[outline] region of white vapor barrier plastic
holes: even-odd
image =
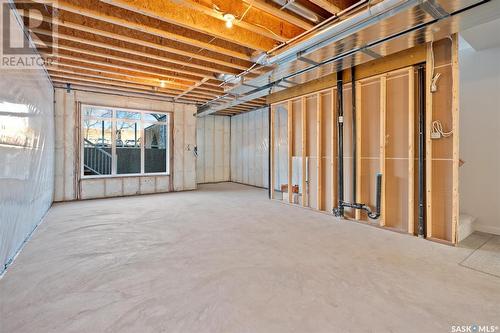
[[[26,240],[42,219],[52,202],[54,178],[54,126],[53,103],[53,88],[43,69],[7,69],[0,67],[0,275],[11,262]],[[19,27],[19,31],[11,31],[11,36],[15,36],[22,41],[23,36]],[[0,27],[0,36],[4,35]]]
[[[268,171],[269,141],[268,137],[269,129],[269,116],[268,109],[266,108],[231,117],[231,181],[266,188],[268,187],[268,179],[269,169]]]
[[[226,116],[205,116],[197,119],[197,130],[196,134],[197,140],[198,154],[196,162],[197,174],[197,183],[203,183],[222,182],[230,180],[230,117]]]

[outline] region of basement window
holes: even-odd
[[[81,170],[83,178],[115,177],[147,175],[169,175],[170,137],[170,113],[164,113],[87,105],[82,105],[81,142],[81,151],[82,161]]]

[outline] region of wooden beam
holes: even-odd
[[[142,91],[154,94],[163,94],[170,97],[175,98],[176,94],[172,92],[160,89],[153,90],[151,87],[138,85],[139,84],[125,84],[111,81],[104,79],[87,78],[64,74],[56,74],[52,73],[51,78],[55,81],[59,82],[70,83],[74,82],[91,84],[106,85],[112,87],[124,88],[128,88],[139,91]],[[197,102],[201,102],[211,99],[208,97],[199,97],[186,98]]]
[[[149,52],[148,53],[139,51],[110,44],[98,42],[94,40],[90,40],[60,33],[41,29],[31,29],[32,32],[38,35],[42,34],[43,35],[52,36],[58,39],[58,42],[56,46],[62,48],[63,44],[61,41],[68,41],[73,43],[77,43],[85,45],[94,51],[96,47],[105,49],[109,51],[116,51],[130,55],[131,55],[153,59],[171,64],[165,68],[171,67],[173,65],[179,65],[183,67],[187,67],[187,72],[196,75],[200,75],[200,73],[192,70],[191,68],[213,73],[221,73],[223,69],[204,66],[192,63],[193,62],[180,61],[170,58],[162,56],[158,56]],[[232,74],[238,74],[241,72],[233,69]]]
[[[88,8],[77,6],[62,0],[59,0],[54,3],[48,0],[32,0],[33,2],[42,4],[51,3],[58,9],[97,20],[115,25],[123,28],[130,29],[178,42],[219,53],[245,60],[250,61],[251,55],[234,51],[228,48],[221,47],[211,43],[169,32],[140,23],[140,19],[136,22],[120,18],[95,10]]]
[[[88,50],[84,48],[80,48],[68,46],[61,43],[55,44],[48,42],[44,44],[51,46],[58,50],[63,50],[80,54],[114,60],[135,65],[169,71],[187,75],[189,76],[184,79],[188,80],[193,79],[193,76],[199,78],[207,78],[211,75],[213,79],[214,78],[211,73],[205,71],[205,73],[201,73],[194,71],[188,70],[184,70],[176,66],[155,64],[155,63],[137,60],[131,58],[119,56],[114,55],[108,52],[105,52]],[[35,42],[35,45],[44,45],[39,42]]]
[[[280,42],[284,42],[304,32],[306,30],[277,17],[259,9],[255,6],[246,4],[242,1],[212,0],[181,0],[191,11],[195,10],[221,21],[225,24],[225,20],[222,15],[226,13],[233,14],[236,18],[233,23],[234,25],[260,35]],[[217,6],[218,10],[214,10],[213,5]]]
[[[414,68],[410,67],[408,70],[408,110],[408,233],[414,234],[414,214],[415,210],[414,208],[415,202],[414,198],[415,178],[414,170],[415,158],[415,95],[415,75]]]
[[[167,98],[172,101],[173,96],[171,95],[160,93],[156,93],[144,91],[139,89],[115,87],[107,84],[91,83],[85,82],[81,82],[77,80],[54,79],[52,80],[55,85],[60,84],[61,88],[65,88],[68,83],[70,84],[72,88],[77,87],[85,87],[90,89],[94,88],[102,90],[106,90],[119,92],[132,93],[148,96],[160,97]]]
[[[212,63],[230,68],[233,68],[242,71],[248,68],[248,66],[244,66],[234,62],[222,60],[213,56],[205,56],[200,53],[198,48],[196,52],[187,51],[177,48],[150,42],[144,40],[107,31],[73,23],[69,21],[63,21],[54,17],[54,23],[59,27],[71,29],[77,32],[82,32],[118,41],[164,52],[181,56],[200,60],[208,63]],[[96,42],[92,38],[91,42]]]
[[[370,77],[394,70],[418,64],[426,61],[426,45],[421,45],[378,59],[356,66],[356,73],[357,79],[362,79]],[[336,86],[336,73],[332,73],[321,78],[313,80],[267,96],[267,102],[270,104],[276,103],[307,94],[313,93]],[[346,81],[350,81],[350,73],[346,72]]]
[[[194,94],[193,91],[193,90],[202,85],[208,80],[208,78],[201,79],[203,80],[199,82],[194,85],[190,88],[185,91],[174,98],[176,99],[181,98],[183,96],[187,94]]]
[[[51,77],[62,77],[70,79],[91,80],[88,82],[117,82],[117,84],[121,84],[124,86],[137,86],[152,91],[159,91],[167,93],[174,95],[176,99],[182,98],[182,91],[166,88],[159,87],[158,85],[154,85],[146,83],[127,80],[119,79],[113,77],[103,76],[84,74],[66,70],[62,70],[56,67],[48,67],[48,71]],[[203,100],[208,100],[214,97],[212,95],[208,95],[200,93],[196,94],[196,93],[191,95],[191,97],[197,97]]]
[[[307,177],[307,171],[306,173],[307,167],[307,113],[306,109],[307,105],[305,97],[302,97],[301,100],[301,144],[302,168],[302,185],[301,183],[302,191],[302,206],[307,207],[307,188],[308,184]]]
[[[311,2],[324,9],[333,14],[335,14],[341,11],[341,10],[338,6],[327,0],[310,0]]]
[[[188,87],[192,86],[193,84],[201,81],[201,79],[197,80],[184,80],[176,76],[170,75],[148,70],[125,66],[120,65],[108,62],[91,60],[58,53],[57,58],[62,59],[73,61],[79,63],[83,63],[101,66],[106,68],[119,69],[135,72],[143,74],[149,74],[162,77],[166,80],[174,80],[175,84],[182,85]],[[39,52],[43,55],[47,55],[43,52]]]
[[[292,181],[293,169],[293,104],[291,100],[288,103],[288,108],[287,113],[288,117],[287,126],[287,136],[288,146],[287,144],[288,152],[288,197],[289,203],[293,203]]]
[[[316,139],[316,145],[317,149],[316,153],[317,157],[317,210],[323,210],[323,204],[322,200],[323,194],[323,188],[322,183],[323,179],[322,170],[323,170],[322,165],[322,160],[323,156],[322,151],[322,109],[323,105],[320,92],[316,95],[317,103],[317,119],[316,128],[317,132]]]
[[[67,71],[74,74],[87,74],[94,75],[91,73],[96,73],[97,76],[102,77],[109,77],[109,75],[115,78],[127,78],[132,81],[135,79],[145,82],[154,82],[154,85],[160,85],[160,79],[152,77],[148,77],[129,73],[129,72],[124,73],[116,70],[105,70],[101,68],[96,68],[91,65],[85,64],[76,65],[65,62],[54,62],[54,65],[46,67],[49,69],[56,69],[62,71]],[[171,89],[182,91],[190,86],[183,84],[177,85],[173,83],[169,82],[165,84]],[[216,95],[222,93],[215,89],[208,87],[204,87],[203,89]],[[70,69],[77,69],[77,71],[68,71],[68,67]]]
[[[179,1],[175,2],[170,0],[155,1],[141,0],[101,0],[102,2],[165,22],[173,24],[231,42],[254,50],[265,51],[273,48],[276,44],[274,40],[270,38],[248,30],[249,26],[241,27],[242,22],[240,22],[230,29],[226,28],[222,14],[216,12],[209,8],[190,1]]]
[[[382,176],[381,203],[381,213],[379,221],[380,226],[385,226],[385,214],[386,176],[385,160],[386,156],[386,120],[387,98],[387,73],[381,77],[380,82],[380,169]]]
[[[459,150],[459,103],[460,94],[459,87],[460,82],[459,79],[459,46],[458,35],[454,34],[452,37],[451,55],[452,65],[452,107],[453,157],[453,167],[452,176],[453,180],[452,191],[452,236],[451,240],[453,244],[458,243],[459,237],[458,231],[460,211],[459,192],[459,159],[460,161]]]
[[[246,3],[252,6],[270,14],[282,20],[293,24],[305,30],[313,29],[313,24],[310,23],[293,15],[286,12],[286,11],[282,10],[278,7],[272,5],[263,0],[242,0]]]

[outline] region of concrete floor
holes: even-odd
[[[58,204],[50,210],[45,221],[0,282],[0,332],[310,332],[451,332],[451,325],[500,325],[500,278],[458,265],[472,252],[471,248],[456,248],[352,222],[341,222],[331,216],[267,200],[266,191],[234,184],[203,185],[200,191]]]

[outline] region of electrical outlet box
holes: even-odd
[[[431,139],[439,139],[441,138],[441,134],[438,132],[431,132]]]

